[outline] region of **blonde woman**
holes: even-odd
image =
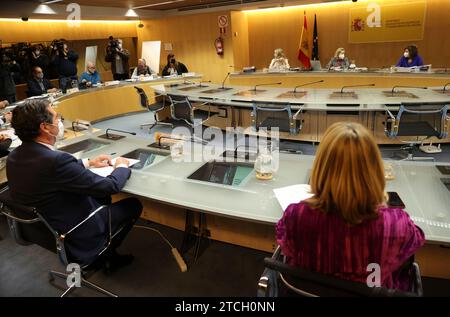
[[[411,257],[425,242],[424,233],[413,222],[405,211],[399,208],[388,207],[386,203],[384,169],[379,150],[373,136],[361,124],[340,122],[334,124],[328,128],[318,149],[311,176],[311,185],[312,197],[297,204],[291,204],[285,211],[282,218],[277,224],[276,233],[277,241],[288,260],[289,264],[309,270],[333,275],[341,278],[365,283],[369,273],[367,269],[370,263],[380,264],[381,273],[381,286],[409,291],[410,266],[405,265]]]
[[[334,56],[327,65],[328,70],[329,69],[337,68],[344,69],[348,69],[350,65],[349,59],[346,57],[345,50],[344,48],[338,48],[336,51]]]
[[[287,59],[284,54],[283,49],[279,48],[276,48],[274,52],[274,57],[271,62],[269,68],[269,70],[282,71],[289,70],[290,67]]]

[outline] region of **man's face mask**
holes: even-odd
[[[64,126],[61,120],[59,118],[58,121],[58,126],[57,124],[58,129],[58,133],[55,135],[49,132],[50,135],[56,138],[56,141],[63,140],[64,138]],[[54,124],[48,124],[50,125],[57,126]]]

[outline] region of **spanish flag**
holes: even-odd
[[[307,24],[306,11],[304,14],[304,20],[302,29],[301,34],[299,47],[298,58],[302,64],[305,68],[309,69],[311,68],[310,57],[310,53]]]

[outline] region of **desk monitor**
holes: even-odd
[[[442,174],[446,175],[450,175],[450,164],[449,166],[443,165],[436,165],[436,167],[441,173]]]
[[[329,95],[329,98],[332,99],[358,99],[358,95],[353,91],[348,92],[344,92],[336,91]]]
[[[290,91],[283,93],[279,95],[276,97],[277,99],[292,98],[297,98],[299,99],[307,95],[307,92],[305,91],[298,91],[294,93],[293,91]]]
[[[249,97],[251,97],[261,93],[265,92],[267,90],[249,90],[245,91],[241,91],[237,93],[233,94],[236,96]]]
[[[191,179],[218,184],[235,186],[239,186],[243,181],[253,170],[253,164],[249,163],[241,162],[226,162],[212,161],[205,164],[188,177],[188,179]]]
[[[392,91],[383,91],[383,95],[386,97],[392,97],[409,98],[419,98],[418,96],[412,93],[411,93],[404,91],[395,91],[393,94]]]
[[[144,149],[137,149],[133,151],[123,155],[124,158],[135,159],[139,160],[140,161],[129,168],[139,170],[151,165],[160,161],[165,157],[168,156],[168,152],[167,154],[161,153],[156,153],[152,151]]]
[[[188,86],[190,87],[181,88],[177,90],[184,91],[189,91],[197,89],[199,89],[207,87],[208,86]]]
[[[220,93],[228,90],[230,90],[234,88],[226,87],[225,88],[221,88],[211,89],[203,91],[199,92],[201,93],[212,94]]]
[[[450,191],[450,178],[441,178],[441,180],[444,185],[447,189],[448,190]]]
[[[105,146],[109,144],[108,142],[104,142],[93,139],[88,139],[76,143],[59,148],[60,151],[63,151],[71,154],[80,153],[78,152],[85,153],[91,151],[96,150]]]

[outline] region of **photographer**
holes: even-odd
[[[67,43],[63,42],[63,40],[55,41],[52,46],[53,46],[54,54],[52,58],[52,63],[56,68],[59,74],[59,82],[60,88],[64,93],[68,88],[72,88],[72,82],[78,83],[77,70],[77,64],[78,54],[73,51],[68,49]]]
[[[106,54],[105,58],[106,62],[110,62],[114,80],[122,80],[129,79],[129,66],[128,62],[130,54],[127,50],[122,47],[122,39],[114,39],[111,35],[109,38],[109,43],[106,49]]]
[[[15,83],[13,77],[13,72],[20,72],[20,68],[16,61],[10,58],[6,53],[3,48],[0,52],[0,100],[6,100],[11,104],[16,101],[16,90]]]

